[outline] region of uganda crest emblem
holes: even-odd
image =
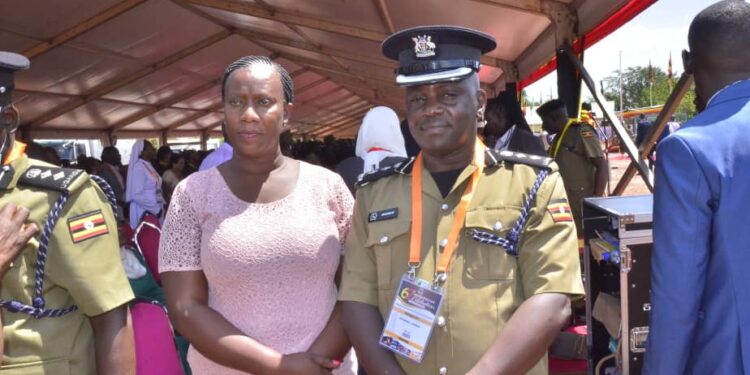
[[[414,49],[417,58],[423,58],[428,57],[435,56],[435,52],[436,46],[431,40],[431,36],[423,35],[412,38],[415,44]]]

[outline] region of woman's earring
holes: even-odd
[[[480,109],[480,110],[477,111],[477,127],[479,128],[483,128],[485,125],[486,127],[487,122],[484,115],[484,111]]]

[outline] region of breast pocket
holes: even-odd
[[[59,358],[47,359],[43,361],[37,361],[13,364],[6,364],[0,367],[0,372],[4,375],[18,375],[41,374],[45,374],[66,375],[70,374],[70,368],[69,359],[60,356]]]
[[[516,270],[516,258],[506,252],[506,249],[493,241],[481,242],[473,237],[471,232],[478,232],[505,239],[510,230],[515,224],[520,214],[520,209],[512,207],[506,208],[482,209],[466,212],[466,228],[463,238],[465,251],[464,255],[466,275],[470,278],[481,280],[489,279],[494,280],[511,280],[515,278]]]
[[[371,223],[368,224],[368,237],[365,245],[373,250],[376,260],[378,287],[380,291],[390,290],[396,287],[401,276],[406,272],[407,267],[410,237],[410,222],[407,218],[398,220],[390,220]]]

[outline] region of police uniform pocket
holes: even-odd
[[[511,280],[515,278],[516,268],[516,258],[506,252],[505,248],[501,246],[495,241],[478,241],[472,234],[480,233],[488,237],[505,238],[510,230],[514,225],[520,215],[520,209],[511,207],[492,209],[480,209],[466,213],[466,229],[462,238],[464,253],[465,272],[468,277],[474,279]]]
[[[401,276],[406,272],[407,267],[410,235],[410,221],[405,219],[374,222],[368,224],[368,236],[365,245],[373,250],[376,260],[378,284],[378,289],[381,291],[395,288]]]
[[[70,367],[69,360],[65,357],[59,357],[40,361],[36,361],[12,364],[6,364],[0,367],[0,372],[4,375],[18,375],[41,374],[70,375]]]

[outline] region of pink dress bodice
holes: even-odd
[[[281,200],[262,204],[244,202],[232,194],[216,167],[195,173],[180,183],[175,189],[163,228],[159,252],[159,272],[202,270],[208,282],[208,304],[232,324],[250,337],[282,353],[293,353],[307,350],[326,325],[336,301],[337,292],[334,277],[342,255],[342,245],[350,222],[353,200],[340,176],[323,168],[300,162],[299,177],[293,192]],[[213,363],[191,347],[188,358],[194,374],[232,374],[236,372]],[[337,373],[353,374],[352,370]]]

